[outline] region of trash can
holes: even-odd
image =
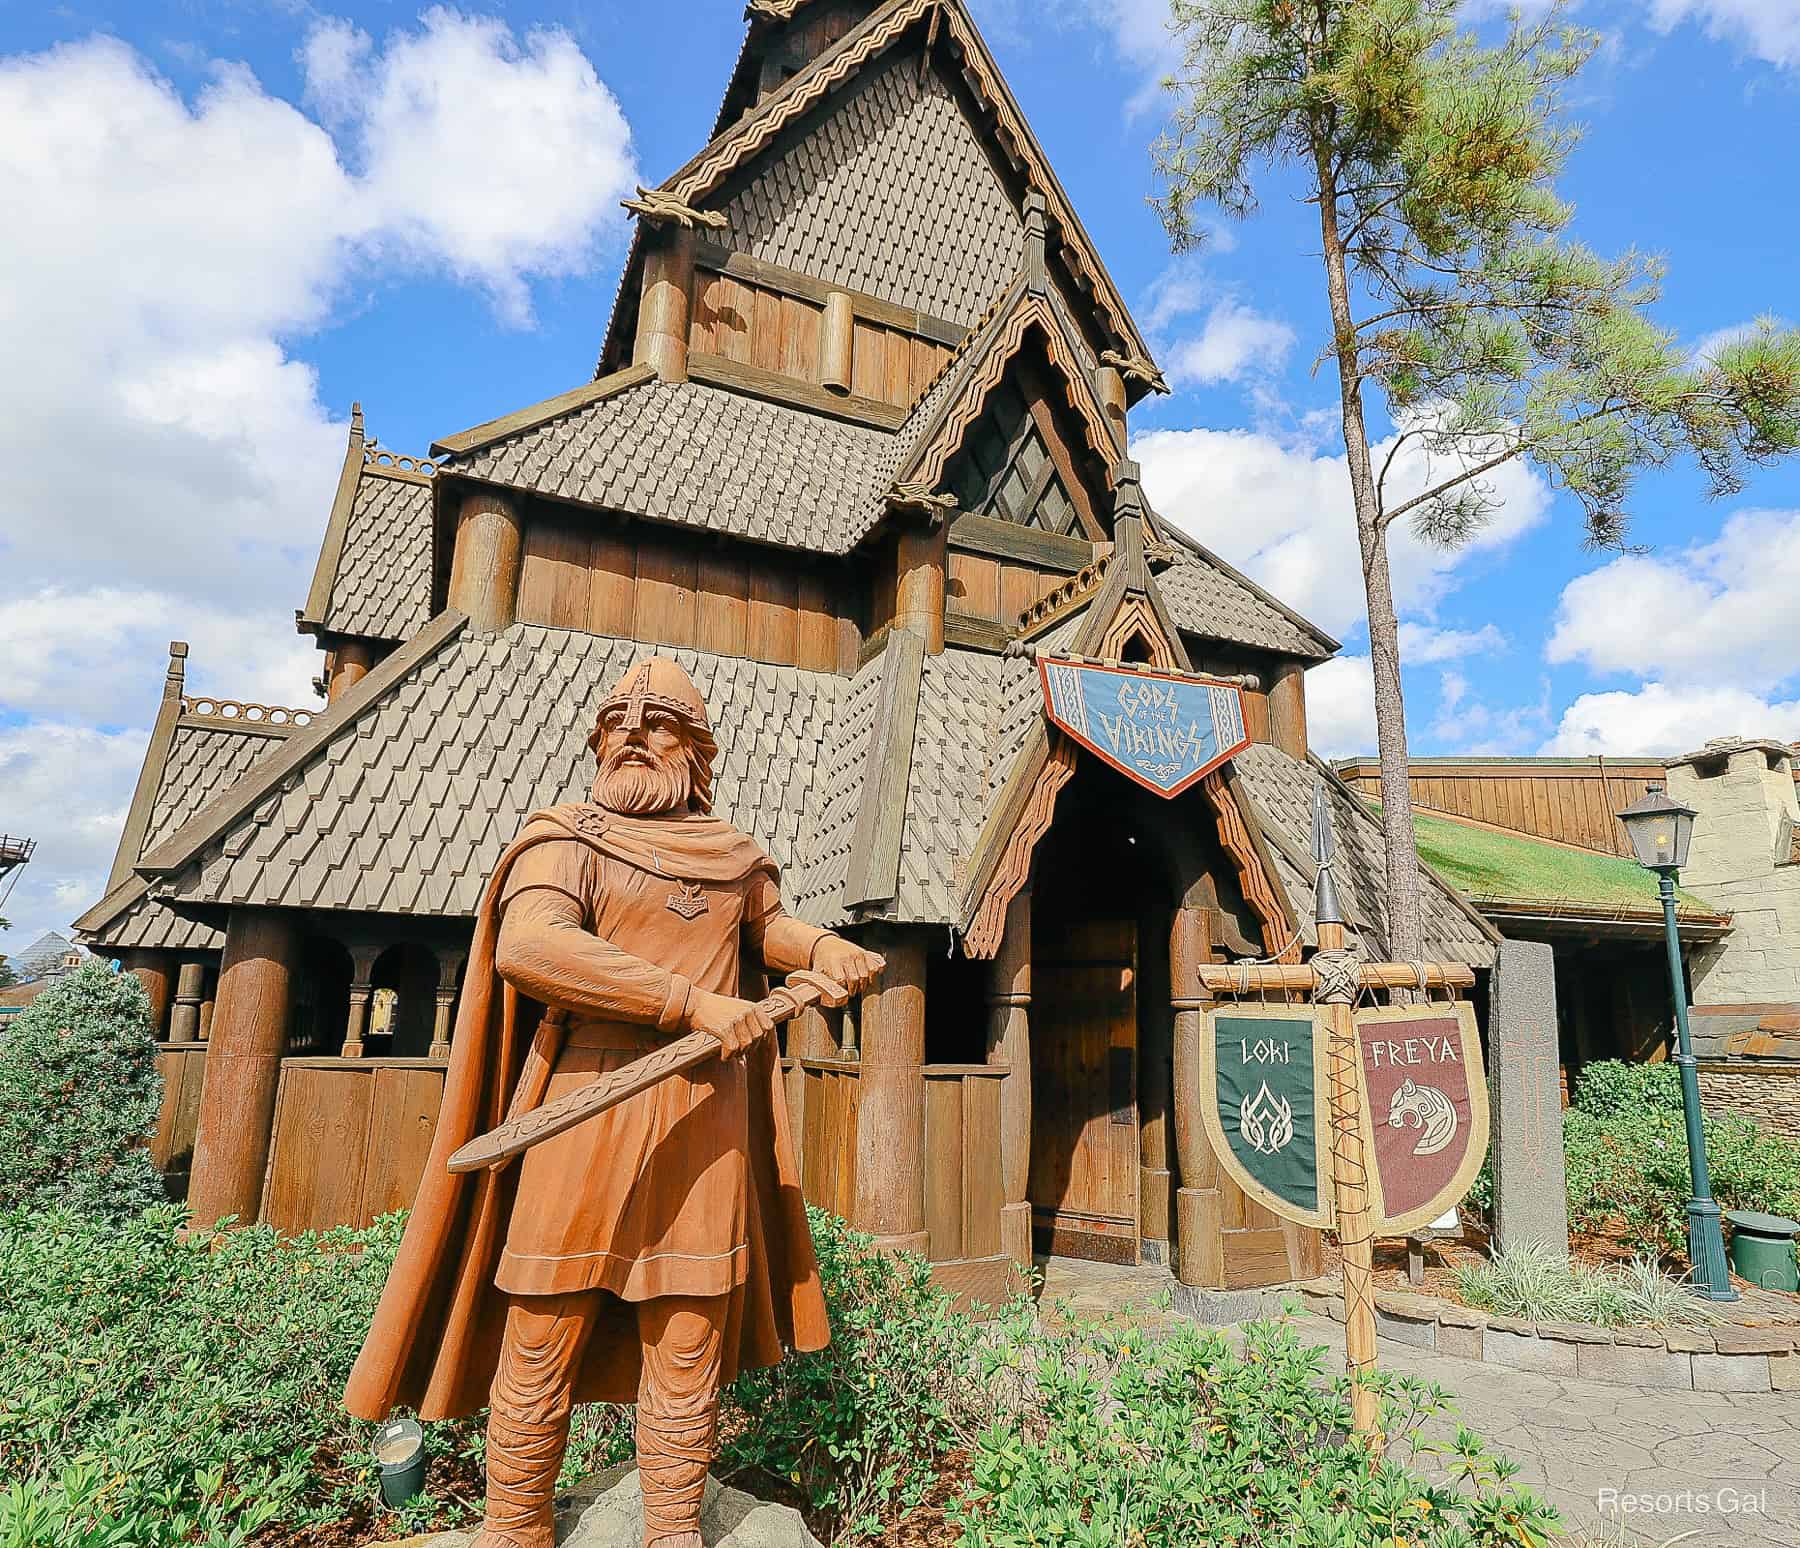
[[[1724,1217],[1732,1226],[1729,1254],[1732,1270],[1742,1278],[1763,1288],[1792,1293],[1800,1291],[1800,1273],[1797,1269],[1794,1239],[1800,1232],[1800,1222],[1767,1213],[1734,1210],[1725,1212]]]
[[[404,1418],[387,1422],[376,1431],[373,1446],[373,1459],[377,1467],[381,1497],[388,1506],[397,1508],[423,1492],[427,1461],[422,1428],[416,1420]]]

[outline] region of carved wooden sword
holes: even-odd
[[[639,1093],[667,1077],[717,1056],[722,1043],[709,1033],[692,1032],[564,1096],[505,1121],[457,1149],[447,1163],[452,1174],[497,1168],[526,1150]],[[757,1006],[777,1024],[788,1022],[813,1003],[836,1009],[848,1001],[849,991],[832,979],[812,970],[797,970]]]

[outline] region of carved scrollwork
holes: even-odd
[[[397,471],[411,473],[427,477],[435,476],[440,466],[429,458],[412,456],[393,452],[371,438],[364,443],[363,460],[365,465],[391,468]]]
[[[310,726],[317,718],[317,712],[307,710],[201,696],[184,696],[181,701],[182,716],[192,719],[209,719],[222,722],[298,729]]]

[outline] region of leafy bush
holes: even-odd
[[[1682,1093],[1679,1068],[1671,1062],[1634,1062],[1607,1060],[1588,1064],[1578,1075],[1571,1106],[1595,1117],[1634,1116],[1658,1111],[1681,1113]]]
[[[1685,1253],[1687,1238],[1686,1204],[1691,1191],[1685,1132],[1680,1112],[1658,1109],[1600,1117],[1572,1107],[1564,1116],[1564,1142],[1571,1224],[1582,1230],[1599,1231],[1621,1228],[1628,1244],[1659,1256]],[[1716,1115],[1704,1119],[1713,1195],[1723,1209],[1752,1209],[1793,1216],[1800,1208],[1800,1146],[1739,1115]]]
[[[91,961],[51,986],[9,1024],[0,1041],[0,1210],[59,1206],[111,1217],[133,1214],[164,1197],[161,1182],[142,1143],[157,1121],[162,1092],[147,996],[136,978]]]
[[[1720,1314],[1685,1285],[1664,1275],[1653,1260],[1641,1257],[1617,1269],[1583,1266],[1536,1244],[1498,1250],[1490,1261],[1453,1271],[1458,1291],[1465,1304],[1504,1316],[1530,1320],[1572,1321],[1609,1326],[1699,1326],[1719,1322]]]
[[[370,1228],[283,1239],[267,1226],[189,1240],[179,1208],[165,1205],[115,1224],[64,1210],[0,1216],[0,1480],[0,1548],[170,1548],[184,1543],[235,1544],[278,1526],[284,1535],[332,1524],[416,1530],[468,1520],[480,1502],[484,1417],[427,1426],[431,1495],[394,1517],[382,1514],[367,1456],[373,1426],[350,1419],[338,1402],[398,1246],[402,1217],[386,1217]],[[743,1377],[726,1399],[720,1472],[753,1466],[792,1481],[824,1517],[848,1531],[921,1495],[975,1388],[977,1327],[952,1313],[921,1263],[885,1259],[832,1216],[812,1216],[835,1341],[827,1350]],[[571,1482],[631,1455],[630,1409],[597,1405],[579,1410],[564,1477]]]
[[[1012,1414],[981,1433],[972,1457],[973,1488],[950,1514],[970,1548],[1124,1548],[1128,1545],[1226,1543],[1286,1548],[1494,1548],[1542,1542],[1557,1519],[1553,1508],[1510,1483],[1517,1466],[1488,1454],[1477,1437],[1459,1428],[1447,1452],[1447,1481],[1431,1481],[1414,1469],[1423,1425],[1448,1411],[1442,1391],[1411,1379],[1381,1378],[1388,1456],[1377,1463],[1360,1443],[1344,1440],[1350,1424],[1347,1383],[1323,1381],[1322,1349],[1304,1346],[1286,1320],[1248,1324],[1240,1349],[1225,1331],[1186,1325],[1158,1338],[1081,1324],[1051,1334],[1016,1316],[987,1353],[988,1379],[1012,1392]]]
[[[931,1283],[929,1265],[915,1257],[895,1258],[875,1253],[870,1237],[849,1230],[836,1216],[809,1209],[833,1336],[829,1347],[741,1377],[732,1392],[719,1470],[756,1467],[797,1487],[840,1536],[873,1530],[880,1517],[916,1504],[935,1479],[934,1461],[949,1447],[972,1436],[991,1408],[978,1384],[977,1355],[985,1333]]]

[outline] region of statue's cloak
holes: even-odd
[[[500,859],[480,901],[433,1144],[402,1241],[367,1338],[347,1384],[344,1405],[355,1416],[376,1421],[403,1405],[427,1419],[462,1417],[485,1406],[499,1357],[507,1300],[493,1280],[509,1226],[519,1167],[452,1175],[446,1168],[451,1153],[507,1118],[523,1080],[525,1105],[535,1105],[550,1071],[532,1051],[538,1007],[498,976],[495,960],[505,882],[517,858],[538,842],[574,838],[611,859],[691,880],[733,881],[772,863],[750,839],[715,817],[628,818],[586,804],[538,812]],[[829,1331],[782,1091],[774,1041],[764,1037],[746,1053],[751,1177],[748,1272],[725,1332],[726,1383],[741,1371],[776,1364],[786,1351],[824,1348]],[[574,1385],[577,1401],[634,1401],[642,1357],[634,1306],[602,1293],[602,1313]]]

